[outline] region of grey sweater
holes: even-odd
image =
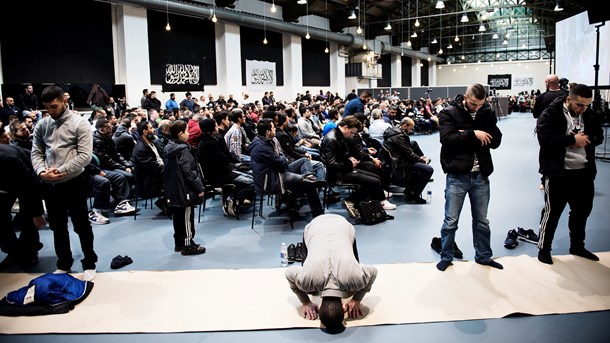
[[[42,119],[35,127],[33,137],[33,144],[31,156],[33,168],[37,175],[49,168],[57,168],[58,172],[67,174],[65,178],[61,179],[58,183],[69,181],[82,173],[91,160],[92,156],[92,130],[87,120],[70,110],[66,110],[56,121],[49,116]]]
[[[321,297],[329,296],[336,297],[349,296],[353,294],[353,300],[361,301],[365,294],[369,291],[377,276],[377,270],[374,266],[362,265],[356,260],[353,250],[353,245],[355,238],[355,228],[341,216],[334,214],[325,214],[314,218],[304,229],[304,241],[309,253],[302,267],[291,267],[287,269],[285,274],[292,290],[303,304],[309,303],[308,293],[317,291],[321,292]]]

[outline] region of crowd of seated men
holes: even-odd
[[[106,103],[94,108],[89,118],[93,137],[93,158],[87,170],[90,180],[90,195],[93,199],[89,220],[94,224],[108,224],[110,216],[130,215],[137,211],[131,203],[134,198],[156,198],[155,204],[164,213],[168,214],[163,195],[164,147],[170,139],[169,128],[174,120],[186,121],[189,134],[188,143],[202,170],[206,185],[222,193],[220,199],[225,216],[237,217],[242,207],[251,205],[257,194],[278,194],[279,208],[283,205],[290,211],[297,212],[305,197],[314,215],[323,213],[320,196],[327,204],[341,200],[337,188],[345,183],[359,186],[345,200],[346,207],[368,200],[378,200],[387,211],[397,207],[389,201],[391,185],[403,187],[408,203],[423,204],[421,193],[433,172],[428,159],[409,136],[414,133],[430,134],[438,128],[437,114],[449,101],[445,99],[404,99],[388,93],[375,98],[367,92],[349,94],[345,99],[329,92],[313,95],[307,91],[292,101],[277,101],[271,91],[260,101],[252,101],[247,94],[237,101],[231,94],[228,102],[220,94],[217,99],[211,94],[199,100],[188,92],[180,101],[173,92],[163,108],[154,91],[144,90],[139,107],[130,107],[122,97],[116,104],[111,96]],[[13,97],[7,97],[1,113],[5,142],[31,149],[30,134],[39,118],[37,112],[26,114],[15,107]],[[328,186],[331,192],[322,192]]]

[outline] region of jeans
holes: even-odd
[[[288,169],[291,172],[302,175],[310,173],[314,174],[318,180],[326,180],[326,169],[323,163],[319,161],[310,160],[305,157],[293,161],[289,164]]]
[[[454,245],[455,233],[458,228],[459,219],[466,195],[468,194],[471,206],[472,218],[473,241],[475,250],[475,260],[481,262],[488,262],[491,258],[493,254],[490,244],[490,233],[489,222],[487,218],[487,213],[490,196],[489,179],[481,176],[480,172],[470,172],[472,173],[460,174],[448,173],[446,178],[445,201],[445,216],[441,230],[441,242],[442,246],[441,255],[442,260],[452,261],[454,256]]]

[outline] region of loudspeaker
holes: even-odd
[[[544,41],[545,41],[545,45],[547,52],[551,53],[555,51],[555,35],[548,35],[550,36],[545,36]]]
[[[589,22],[590,25],[610,20],[610,11],[605,10],[602,5],[603,3],[597,0],[583,0],[583,6],[587,9]]]

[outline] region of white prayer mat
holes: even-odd
[[[319,321],[304,320],[297,297],[292,293],[284,276],[284,268],[267,269],[162,271],[134,271],[97,273],[93,290],[88,298],[67,314],[32,317],[0,317],[0,332],[5,334],[74,333],[148,333],[250,330],[319,327]],[[546,265],[529,256],[505,257],[496,260],[504,265],[503,271],[469,262],[457,261],[444,272],[437,271],[434,263],[414,263],[377,265],[379,273],[370,293],[366,295],[362,303],[366,315],[360,319],[347,321],[347,327],[387,324],[398,324],[500,318],[516,313],[536,315],[610,310],[610,252],[597,253],[601,262],[595,262],[571,255],[553,257],[555,265]],[[25,285],[40,274],[5,274],[0,274],[0,294],[4,295]],[[320,297],[313,297],[315,303],[320,304]]]

